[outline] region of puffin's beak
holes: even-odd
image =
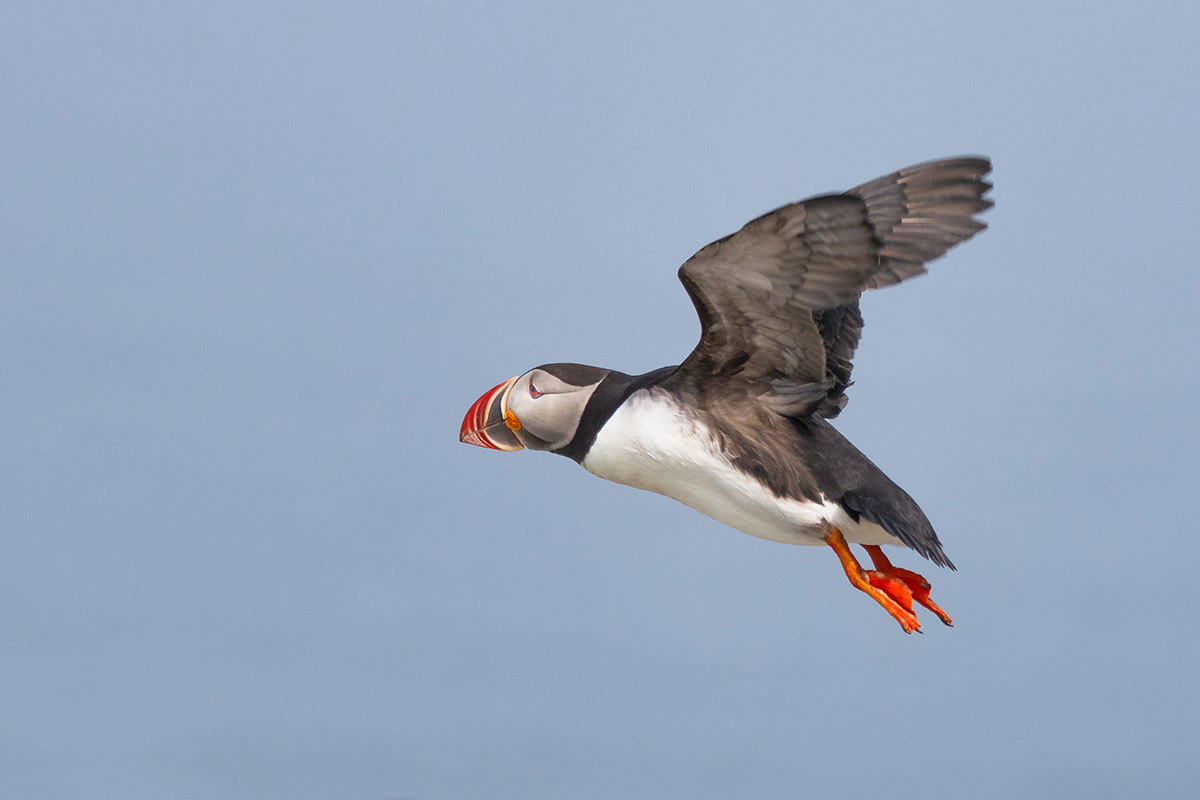
[[[484,394],[470,407],[463,421],[460,433],[460,441],[470,444],[487,448],[508,451],[521,450],[523,446],[506,423],[506,402],[509,392],[519,376],[516,376],[498,385]]]

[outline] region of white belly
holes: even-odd
[[[823,544],[829,525],[838,526],[848,541],[863,544],[900,544],[899,540],[866,519],[856,523],[836,504],[823,497],[815,502],[779,498],[757,479],[733,467],[722,455],[714,438],[683,408],[662,393],[637,392],[619,408],[599,432],[582,466],[600,478],[669,496],[730,527],[761,538],[784,543],[812,545]]]

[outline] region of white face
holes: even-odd
[[[531,450],[554,450],[566,446],[573,439],[586,406],[593,392],[607,372],[590,367],[589,377],[595,377],[596,381],[585,385],[574,385],[541,368],[536,368],[519,377],[512,386],[505,401],[506,410],[517,419],[521,427],[512,431],[522,445]]]

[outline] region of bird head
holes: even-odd
[[[487,448],[501,450],[557,450],[572,442],[593,392],[610,372],[606,369],[576,364],[548,364],[533,369],[498,385],[482,395],[467,411],[460,432],[460,441]]]

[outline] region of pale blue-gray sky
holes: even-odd
[[[993,3],[701,6],[516,4],[37,4],[7,10],[0,40],[0,650],[0,797],[158,798],[481,798],[1108,797],[1192,795],[1199,791],[1195,521],[1200,276],[1193,239],[1200,168],[1196,8]],[[695,250],[769,208],[934,157],[982,152],[995,160],[992,228],[911,283],[870,295],[850,403],[838,426],[920,501],[961,571],[925,570],[957,626],[910,637],[846,582],[831,552],[755,541],[665,499],[602,482],[560,457],[485,452],[456,442],[461,415],[481,391],[542,361],[583,361],[636,373],[681,360],[699,329],[674,269]]]

